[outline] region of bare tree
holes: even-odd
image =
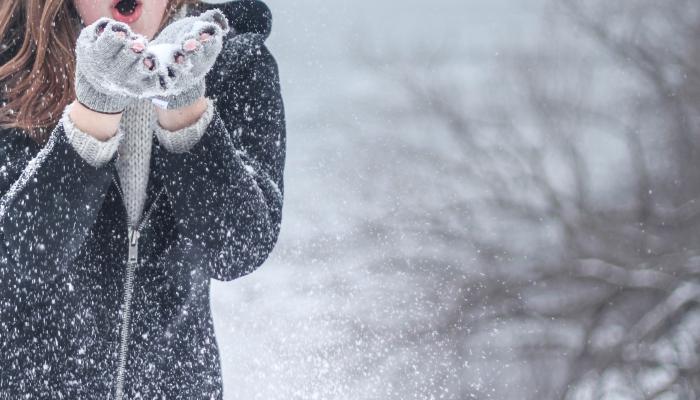
[[[700,2],[688,0],[611,2],[600,0],[558,0],[550,9],[553,25],[538,49],[509,49],[499,74],[470,101],[476,92],[446,66],[456,56],[425,45],[404,54],[360,53],[365,63],[391,81],[396,100],[370,106],[381,118],[396,121],[388,135],[410,126],[418,133],[402,138],[403,145],[393,153],[411,171],[389,181],[402,194],[421,171],[431,176],[429,186],[422,185],[410,204],[382,216],[367,229],[401,229],[423,244],[417,252],[400,254],[402,260],[424,260],[423,274],[430,270],[445,274],[443,306],[436,310],[435,323],[425,330],[411,326],[416,342],[437,333],[455,346],[450,355],[455,369],[461,371],[454,398],[491,397],[495,385],[520,384],[512,398],[602,399],[614,394],[625,399],[700,398],[700,280],[700,128]],[[484,361],[517,377],[476,384]],[[387,259],[380,255],[376,262],[386,265]],[[368,199],[376,189],[368,186]]]

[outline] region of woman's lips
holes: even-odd
[[[115,20],[128,24],[137,21],[140,17],[142,12],[143,6],[140,0],[112,0],[112,15]],[[122,14],[117,5],[122,2],[131,2],[135,5],[132,12],[128,14]]]

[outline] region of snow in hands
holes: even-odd
[[[106,18],[101,18],[82,30],[77,40],[76,47],[76,73],[75,88],[77,97],[80,102],[92,109],[102,112],[112,112],[121,111],[136,97],[141,95],[143,87],[152,86],[155,77],[152,73],[142,62],[143,52],[148,44],[145,37],[132,33],[128,25]]]
[[[199,16],[187,17],[174,22],[168,26],[150,43],[147,38],[132,31],[128,25],[109,18],[100,18],[82,31],[83,47],[89,47],[89,51],[78,52],[78,62],[85,60],[86,77],[92,86],[98,88],[103,92],[110,92],[132,98],[147,98],[175,96],[187,91],[202,83],[204,77],[214,64],[222,48],[223,39],[229,31],[228,22],[222,12],[215,9],[206,12]],[[130,68],[113,68],[115,62],[130,65]],[[106,69],[105,58],[112,66]]]
[[[167,103],[164,108],[177,108],[189,105],[205,93],[205,76],[215,63],[223,47],[223,39],[229,31],[229,24],[222,12],[214,8],[196,17],[186,17],[174,22],[166,27],[149,45],[147,52],[154,56],[146,59],[157,63],[152,67],[157,71],[160,78],[159,86],[153,96],[158,96]]]

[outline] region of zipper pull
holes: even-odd
[[[128,263],[138,263],[138,244],[140,233],[137,229],[133,228],[129,228],[129,240]]]

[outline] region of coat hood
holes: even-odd
[[[223,3],[200,3],[192,8],[191,13],[198,13],[203,12],[209,9],[218,8],[224,13],[234,34],[252,33],[261,35],[266,40],[271,31],[272,23],[272,15],[268,6],[263,2],[259,0],[235,0]]]

